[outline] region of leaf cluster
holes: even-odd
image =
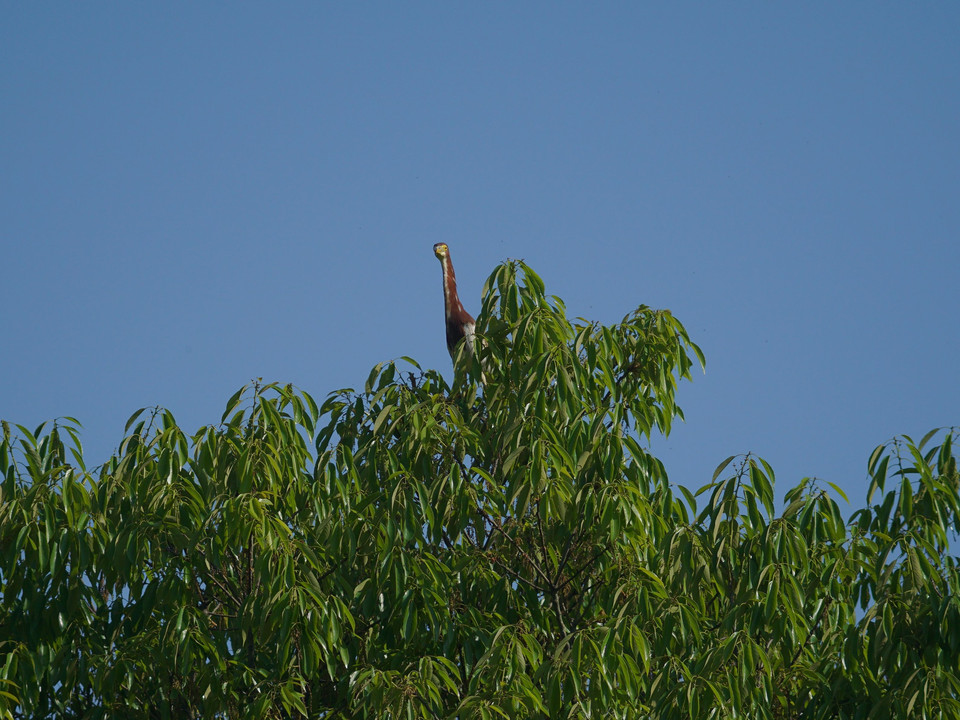
[[[787,492],[778,514],[773,468],[755,455],[729,457],[702,489],[673,485],[644,442],[682,417],[675,390],[704,357],[672,314],[642,306],[613,326],[568,319],[562,303],[523,262],[500,265],[486,282],[474,356],[458,355],[453,383],[407,358],[375,367],[362,390],[337,390],[320,403],[292,386],[252,384],[229,399],[221,422],[186,436],[166,409],[139,410],[115,456],[98,469],[85,469],[77,421],[67,417],[34,430],[3,424],[0,461],[0,714],[11,717],[508,718],[800,718],[959,717],[960,607],[957,601],[957,563],[949,545],[960,520],[954,429],[884,443],[868,459],[871,488],[866,505],[844,521],[836,495],[808,478]]]

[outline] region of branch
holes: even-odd
[[[530,565],[546,586],[555,592],[555,588],[549,577],[542,570],[537,562],[527,553],[519,542],[505,531],[500,523],[487,513],[483,508],[478,506],[478,511],[490,525],[509,541],[520,554]]]

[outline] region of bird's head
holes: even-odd
[[[433,248],[435,254],[438,259],[443,260],[448,256],[448,247],[446,243],[436,243]]]

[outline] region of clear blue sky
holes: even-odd
[[[67,414],[84,422],[88,465],[101,463],[121,439],[125,419],[140,406],[165,405],[188,431],[218,420],[228,396],[253,378],[291,382],[320,398],[336,387],[361,386],[373,364],[402,354],[450,372],[443,334],[440,269],[430,247],[449,242],[465,305],[476,313],[483,279],[506,257],[525,258],[575,315],[613,323],[641,303],[673,310],[707,354],[708,368],[680,393],[688,422],[653,445],[676,482],[700,487],[726,455],[754,450],[777,470],[777,496],[808,474],[835,482],[862,503],[869,451],[893,435],[960,423],[960,248],[960,5],[884,3],[44,3],[4,2],[0,11],[0,417],[31,426]]]

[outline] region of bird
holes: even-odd
[[[455,273],[450,257],[449,246],[445,243],[436,243],[433,248],[435,255],[441,261],[443,288],[447,347],[452,359],[455,358],[455,351],[461,340],[465,340],[465,350],[468,358],[472,357],[474,349],[475,319],[464,308],[458,296]]]

